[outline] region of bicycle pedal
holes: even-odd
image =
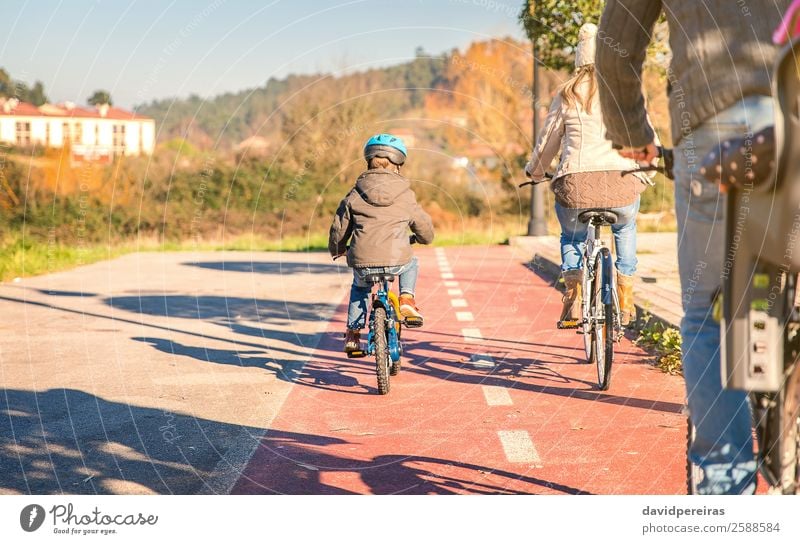
[[[580,320],[562,320],[557,323],[557,328],[561,330],[572,329],[577,329],[580,324]]]
[[[362,358],[366,356],[366,355],[365,351],[361,350],[357,350],[355,351],[351,351],[346,353],[347,357],[350,358]]]
[[[406,317],[403,323],[406,327],[411,328],[417,328],[422,327],[423,323],[423,318],[419,317]]]

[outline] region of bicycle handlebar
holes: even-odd
[[[666,148],[662,146],[657,146],[658,157],[663,158],[664,166],[655,166],[651,165],[623,171],[622,175],[641,172],[660,172],[670,179],[674,179],[674,150],[670,148]]]
[[[529,185],[539,185],[537,184],[545,182],[543,181],[537,181],[529,180],[531,181],[524,182],[518,185],[519,188]],[[554,174],[547,172],[546,171],[544,175],[546,179],[551,180],[554,178]]]

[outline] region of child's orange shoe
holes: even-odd
[[[414,296],[409,294],[404,293],[399,296],[400,312],[401,316],[404,318],[404,322],[406,326],[411,328],[420,327],[423,325],[423,317],[419,310],[416,306]]]
[[[360,331],[351,329],[347,329],[345,336],[344,352],[348,354],[361,351],[360,336]]]

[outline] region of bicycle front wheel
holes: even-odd
[[[614,328],[613,262],[609,249],[604,247],[597,255],[595,263],[595,273],[593,293],[594,347],[599,389],[604,390],[609,389],[611,378],[611,369],[613,360],[615,335]]]
[[[374,322],[374,339],[377,381],[379,394],[384,395],[389,393],[390,387],[390,370],[391,360],[388,347],[386,325],[386,310],[381,307],[377,307],[373,310]]]

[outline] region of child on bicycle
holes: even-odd
[[[411,243],[415,241],[424,244],[430,244],[435,236],[431,217],[419,206],[407,180],[399,172],[407,156],[407,149],[402,140],[389,134],[379,134],[369,139],[363,150],[368,169],[359,176],[354,187],[340,203],[331,225],[329,237],[329,252],[334,258],[347,253],[347,264],[353,268],[353,283],[351,288],[344,351],[348,353],[360,350],[360,332],[366,324],[367,307],[372,286],[363,280],[368,274],[385,273],[399,276],[400,298],[399,296],[401,318],[413,318],[417,326],[422,325],[422,316],[415,302],[415,286],[418,273],[418,263],[411,250]],[[408,237],[409,228],[414,236]]]

